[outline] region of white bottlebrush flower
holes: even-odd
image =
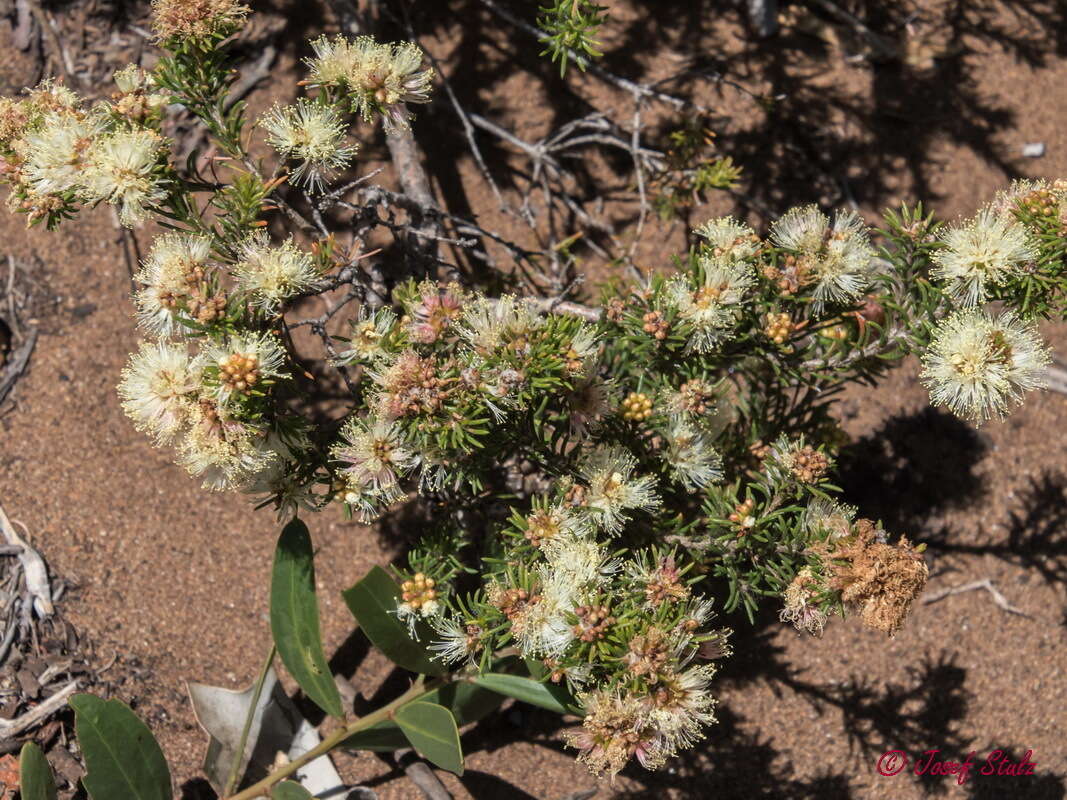
[[[41,82],[28,93],[27,104],[41,114],[46,114],[50,112],[68,112],[76,110],[81,104],[81,98],[68,87],[49,78]]]
[[[227,404],[234,395],[243,395],[254,390],[265,381],[270,381],[284,375],[286,352],[277,336],[271,333],[244,332],[232,336],[224,343],[213,344],[205,352],[206,360],[218,368],[217,381],[214,388],[215,394],[220,403]]]
[[[453,468],[450,460],[436,451],[425,450],[416,456],[417,461],[419,490],[422,494],[439,492],[450,486],[455,492],[462,484],[462,476]]]
[[[352,514],[364,524],[374,521],[382,512],[381,504],[382,498],[371,493],[364,487],[354,487],[345,485],[340,488],[337,499],[345,505],[347,511]]]
[[[86,194],[93,201],[104,201],[117,206],[120,222],[127,227],[132,227],[147,219],[149,206],[162,202],[167,195],[156,173],[164,141],[158,134],[146,129],[114,133],[96,142],[91,149],[84,182]]]
[[[922,380],[930,391],[931,401],[936,405],[947,405],[956,413],[977,422],[1005,414],[1011,407],[1020,403],[1023,393],[1045,385],[1049,353],[1033,325],[1021,321],[1009,311],[997,317],[975,310],[958,313],[940,323],[923,358]]]
[[[410,42],[389,44],[390,54],[387,77],[384,87],[386,91],[384,100],[385,104],[406,103],[430,103],[429,95],[434,71],[430,68],[423,68],[423,51],[417,44]]]
[[[626,563],[627,577],[635,589],[643,592],[645,599],[643,607],[655,613],[662,605],[686,601],[691,598],[691,590],[684,579],[684,570],[678,566],[673,554],[665,555],[654,555],[650,557],[644,556]]]
[[[1062,198],[1062,189],[1044,179],[1017,179],[1012,181],[1007,189],[998,191],[988,209],[998,216],[1014,221],[1014,213],[1020,201],[1024,201],[1027,197],[1048,192],[1053,198],[1058,199]]]
[[[667,289],[667,295],[671,303],[677,310],[679,317],[690,324],[693,330],[688,346],[689,350],[704,353],[712,351],[716,345],[728,338],[738,319],[740,305],[744,302],[746,294],[755,282],[752,266],[744,262],[714,257],[702,257],[700,263],[702,279],[694,289],[688,279],[680,276],[671,280]]]
[[[157,237],[149,253],[135,277],[135,281],[144,285],[134,296],[139,324],[146,330],[158,336],[168,337],[183,330],[178,318],[179,311],[178,304],[207,274],[211,248],[210,239],[182,233],[168,232]]]
[[[577,636],[567,618],[583,596],[581,588],[568,573],[550,569],[544,569],[540,571],[541,587],[537,601],[525,604],[512,620],[511,632],[525,657],[540,658],[560,657]]]
[[[697,418],[701,418],[718,413],[717,405],[716,386],[701,378],[691,378],[683,383],[677,390],[666,390],[663,403],[670,415],[691,415]]]
[[[869,284],[873,273],[873,261],[875,253],[870,244],[866,226],[861,217],[853,211],[836,213],[824,254],[815,268],[816,284],[814,294],[817,302],[823,303],[830,302],[850,303],[859,300]]]
[[[392,310],[383,307],[371,313],[364,306],[360,311],[358,318],[351,322],[351,333],[348,339],[349,346],[338,354],[335,363],[339,365],[357,364],[371,364],[386,353],[384,344],[397,322],[397,316]]]
[[[820,498],[810,502],[804,513],[804,527],[810,534],[818,539],[832,542],[850,535],[853,520],[856,513],[856,508]]]
[[[564,504],[545,505],[535,504],[534,509],[525,518],[524,536],[532,544],[548,553],[548,548],[557,546],[560,541],[585,538],[591,533],[587,520],[573,509]],[[557,545],[549,545],[555,541]]]
[[[249,11],[248,7],[235,0],[152,0],[152,26],[159,39],[164,40],[176,37],[182,39],[204,37],[232,32],[242,23]]]
[[[343,86],[347,84],[354,72],[356,64],[356,55],[351,41],[340,35],[331,38],[324,35],[310,42],[315,57],[306,60],[311,84],[317,86],[338,85]]]
[[[381,110],[386,128],[405,127],[409,118],[405,103],[429,103],[433,69],[422,69],[423,52],[419,46],[409,42],[389,44],[376,42],[373,38],[364,36],[357,39],[352,45],[354,66],[349,78],[349,87],[355,91],[355,109],[369,120],[372,111]]]
[[[772,243],[779,248],[799,253],[817,252],[823,245],[828,232],[829,220],[814,204],[809,206],[793,208],[772,224],[770,236]]]
[[[123,373],[118,389],[124,410],[134,422],[137,429],[151,434],[161,442],[170,442],[190,419],[198,390],[201,386],[201,369],[199,363],[189,356],[185,346],[162,342],[142,342],[138,352],[132,355]]]
[[[146,90],[152,85],[151,74],[138,65],[132,63],[114,72],[113,79],[119,92],[129,93]]]
[[[781,622],[790,622],[799,630],[805,631],[814,636],[820,636],[828,619],[827,615],[816,601],[816,597],[825,588],[822,583],[814,574],[810,566],[805,566],[799,571],[783,594],[784,604],[779,616]]]
[[[80,192],[84,189],[94,144],[105,128],[103,121],[95,117],[86,117],[71,113],[48,113],[34,130],[26,135],[18,147],[23,156],[22,174],[24,180],[37,194],[45,195],[71,191]]]
[[[592,372],[596,357],[600,350],[600,342],[598,334],[593,326],[584,324],[573,337],[567,351],[564,355],[564,359],[569,372],[573,374],[588,374]]]
[[[837,212],[831,226],[830,220],[814,206],[792,209],[775,222],[771,231],[771,240],[777,247],[793,252],[800,261],[804,283],[814,283],[813,294],[818,308],[827,303],[852,303],[858,301],[872,278],[874,254],[864,222],[854,211]]]
[[[673,476],[689,490],[696,490],[723,479],[722,458],[709,441],[707,435],[685,420],[680,420],[673,423],[665,437],[666,448],[663,456],[670,469]]]
[[[510,368],[490,370],[483,375],[482,389],[484,389],[483,400],[497,422],[503,422],[508,412],[522,407],[522,398],[520,394],[527,384],[525,375],[521,371]]]
[[[201,478],[204,487],[215,491],[239,489],[278,460],[280,455],[261,432],[230,417],[225,408],[206,401],[202,401],[193,407],[189,425],[179,444],[179,461],[192,475]]]
[[[112,101],[108,106],[117,114],[136,121],[142,120],[152,111],[166,106],[169,102],[169,97],[165,92],[152,90],[157,88],[152,74],[135,64],[131,64],[115,72],[113,76],[118,92],[112,95]]]
[[[475,657],[481,648],[479,639],[480,629],[475,625],[463,623],[457,618],[442,614],[431,618],[430,622],[436,638],[428,645],[428,649],[435,652],[433,658],[447,664],[458,664],[462,662],[475,663]]]
[[[33,121],[35,110],[24,100],[17,100],[3,96],[0,100],[0,145],[6,150],[12,147],[26,131]]]
[[[444,609],[436,599],[430,599],[417,604],[398,601],[395,613],[398,619],[407,625],[409,634],[413,639],[418,640],[418,624],[420,620],[428,622],[433,628],[435,618],[439,616]]]
[[[658,507],[660,500],[655,490],[655,478],[651,476],[635,476],[636,458],[620,446],[598,447],[581,466],[580,473],[588,485],[585,495],[585,505],[594,510],[596,520],[609,534],[618,534],[629,517],[629,512],[640,509],[650,511]]]
[[[346,423],[341,432],[341,441],[331,449],[332,458],[344,465],[340,471],[350,489],[390,502],[401,496],[399,479],[416,465],[416,456],[405,443],[399,426],[394,422],[378,418],[369,419],[354,417]]]
[[[712,219],[696,230],[696,233],[705,239],[711,256],[732,261],[748,260],[756,255],[760,247],[759,239],[750,227],[732,217]]]
[[[273,107],[258,123],[267,131],[266,142],[282,156],[300,162],[293,172],[294,183],[305,183],[314,191],[321,191],[327,179],[337,170],[347,166],[356,152],[356,146],[345,144],[347,129],[338,111],[332,106],[302,98],[294,105]]]
[[[455,283],[444,286],[431,281],[425,281],[420,284],[418,296],[410,302],[405,309],[407,318],[406,329],[412,341],[424,344],[433,344],[448,332],[459,315],[465,301],[465,294]]]
[[[705,736],[704,729],[716,721],[713,712],[716,702],[708,688],[715,673],[715,667],[709,663],[674,672],[660,678],[655,692],[650,696],[648,719],[663,741],[662,745],[671,755],[678,750],[691,747]]]
[[[409,117],[404,104],[429,102],[433,73],[432,69],[422,67],[423,51],[413,43],[384,44],[364,35],[351,41],[339,36],[332,39],[323,36],[311,43],[316,56],[308,61],[312,85],[335,85],[349,92],[355,110],[368,120],[373,112],[381,111],[386,126],[392,128],[405,126]]]
[[[545,323],[532,302],[509,295],[504,295],[498,299],[482,297],[470,303],[463,308],[458,334],[480,353],[489,353],[506,344],[521,344],[523,340]]]
[[[986,301],[991,287],[1003,284],[1006,280],[1018,274],[1025,265],[1037,257],[1037,249],[1025,227],[1008,216],[998,216],[992,209],[983,209],[971,222],[947,229],[940,238],[944,246],[933,254],[935,265],[930,274],[936,279],[946,282],[949,293],[965,306],[974,306]]]
[[[564,733],[565,744],[579,750],[578,760],[586,764],[595,775],[606,773],[613,777],[635,757],[646,769],[659,769],[671,754],[666,747],[666,739],[658,734],[648,718],[647,700],[627,691],[599,687],[577,695],[584,712],[582,727]]]
[[[603,547],[593,539],[580,534],[556,537],[546,540],[542,548],[549,570],[565,584],[570,586],[575,594],[587,591],[596,587],[621,567],[618,559],[608,558]]]
[[[291,238],[278,246],[272,246],[268,233],[260,231],[247,238],[238,248],[238,262],[231,268],[238,288],[251,296],[253,304],[269,315],[276,313],[283,302],[311,288],[319,275],[311,255],[298,248]]]
[[[690,604],[686,618],[690,620],[694,629],[703,627],[714,618],[714,602],[711,598],[704,596],[695,596],[690,599]],[[725,642],[732,632],[728,629],[719,632],[719,636],[723,641],[722,646],[727,652],[723,655],[727,655],[733,651]]]

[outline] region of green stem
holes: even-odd
[[[327,753],[355,733],[392,717],[396,709],[432,691],[449,682],[450,678],[446,676],[424,683],[421,675],[419,680],[407,691],[383,707],[351,723],[327,737],[316,747],[274,771],[270,775],[235,795],[230,796],[227,800],[250,800],[254,798],[267,796],[271,787],[297,771],[306,764]]]
[[[268,673],[272,665],[276,652],[276,646],[272,643],[267,657],[256,680],[249,710],[244,725],[228,778],[225,786],[224,795],[229,795],[236,789],[240,776],[240,768],[255,714],[258,706],[264,684]]]

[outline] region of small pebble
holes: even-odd
[[[1024,157],[1035,158],[1040,158],[1044,156],[1046,151],[1046,146],[1044,142],[1035,142],[1033,143],[1027,143],[1022,146],[1021,152]]]

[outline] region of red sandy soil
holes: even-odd
[[[633,768],[612,784],[595,781],[561,746],[550,715],[502,712],[465,734],[468,773],[461,779],[441,774],[456,798],[558,798],[595,786],[598,797],[1055,798],[1064,797],[1067,635],[1064,624],[1067,512],[1064,505],[1067,398],[1054,394],[1035,395],[1016,416],[973,432],[943,414],[930,413],[910,362],[875,389],[854,390],[842,404],[843,425],[857,443],[843,479],[865,511],[930,546],[930,593],[988,577],[1027,617],[1006,613],[983,591],[917,606],[906,629],[891,641],[851,620],[834,622],[819,641],[772,621],[753,633],[737,618],[736,654],[719,680],[721,722],[695,756],[657,776]],[[101,664],[116,656],[110,675],[160,738],[179,786],[196,777],[204,743],[184,693],[186,679],[234,687],[249,684],[269,644],[266,589],[276,525],[270,511],[254,512],[243,497],[207,493],[131,428],[113,392],[122,364],[137,342],[119,233],[104,209],[83,215],[53,236],[2,216],[3,252],[41,257],[46,278],[61,297],[61,311],[40,321],[43,335],[0,425],[0,499],[10,516],[25,523],[55,572],[79,584],[62,602],[66,615],[95,642]],[[868,217],[919,189],[937,195],[936,207],[947,218],[971,211],[1015,174],[1067,176],[1067,118],[1060,105],[1067,80],[1067,61],[1047,42],[1043,64],[1029,64],[988,39],[969,38],[965,63],[974,97],[1007,112],[993,121],[979,153],[941,117],[966,112],[950,104],[932,110],[916,100],[904,129],[870,127],[841,109],[807,109],[823,121],[802,124],[852,143],[838,165]],[[398,548],[330,511],[311,520],[328,653],[343,645],[353,625],[339,594],[375,564],[388,564]],[[815,34],[786,30],[782,42],[806,42],[796,68],[817,65],[807,86],[843,92],[861,108],[908,91],[864,62],[847,63],[840,43],[829,42]],[[1030,750],[1034,777],[974,777],[960,788],[951,777],[880,776],[875,762],[888,749],[913,755],[936,747],[951,760],[1000,748],[1017,760]],[[548,116],[534,101],[546,88],[518,73],[492,88],[492,110],[530,136]],[[345,775],[373,785],[383,799],[418,797],[415,787],[372,754],[343,760]],[[708,91],[721,119],[720,141],[745,146],[741,132],[761,123],[749,100]],[[730,18],[710,22],[699,31],[738,71],[746,70],[746,41]],[[935,130],[916,152],[884,164],[869,158],[885,141],[924,126]],[[783,179],[779,192],[744,186],[781,212],[777,199],[820,201],[835,181],[803,187]],[[468,159],[457,176],[472,208],[504,227]],[[650,267],[683,245],[680,226],[650,231],[643,255]],[[373,651],[360,664],[352,683],[365,697],[373,696],[388,667]],[[646,13],[625,5],[603,37],[608,48]],[[446,58],[458,39],[452,28],[425,43]],[[1023,160],[1018,147],[1027,141],[1045,141],[1049,151],[1042,160]],[[0,67],[7,89],[16,89],[25,74],[17,64]],[[776,79],[756,74],[745,79],[760,91],[775,91]],[[758,153],[737,158],[750,176],[762,174]],[[1067,328],[1049,325],[1048,337],[1061,351],[1067,344]],[[793,155],[800,176],[818,171],[802,153]],[[604,93],[588,78],[574,79],[598,98]],[[667,59],[649,66],[651,73],[678,67]],[[729,210],[727,197],[700,212]]]

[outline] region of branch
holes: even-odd
[[[408,691],[381,708],[341,728],[323,740],[320,744],[284,765],[279,767],[266,777],[238,793],[228,798],[228,800],[250,800],[268,795],[271,787],[298,771],[301,767],[332,750],[353,734],[392,717],[395,711],[402,706],[450,682],[446,677],[423,683],[421,677]]]
[[[80,681],[75,679],[25,714],[13,720],[0,720],[0,736],[4,739],[11,739],[23,732],[35,727],[63,708],[72,694],[80,688]]]
[[[1029,614],[1011,605],[1006,599],[995,587],[990,579],[987,578],[944,590],[924,596],[922,600],[923,604],[931,604],[939,601],[949,596],[960,594],[971,591],[980,590],[987,591],[991,596],[995,604],[1000,608],[1009,613],[1025,617],[1032,618]]]

